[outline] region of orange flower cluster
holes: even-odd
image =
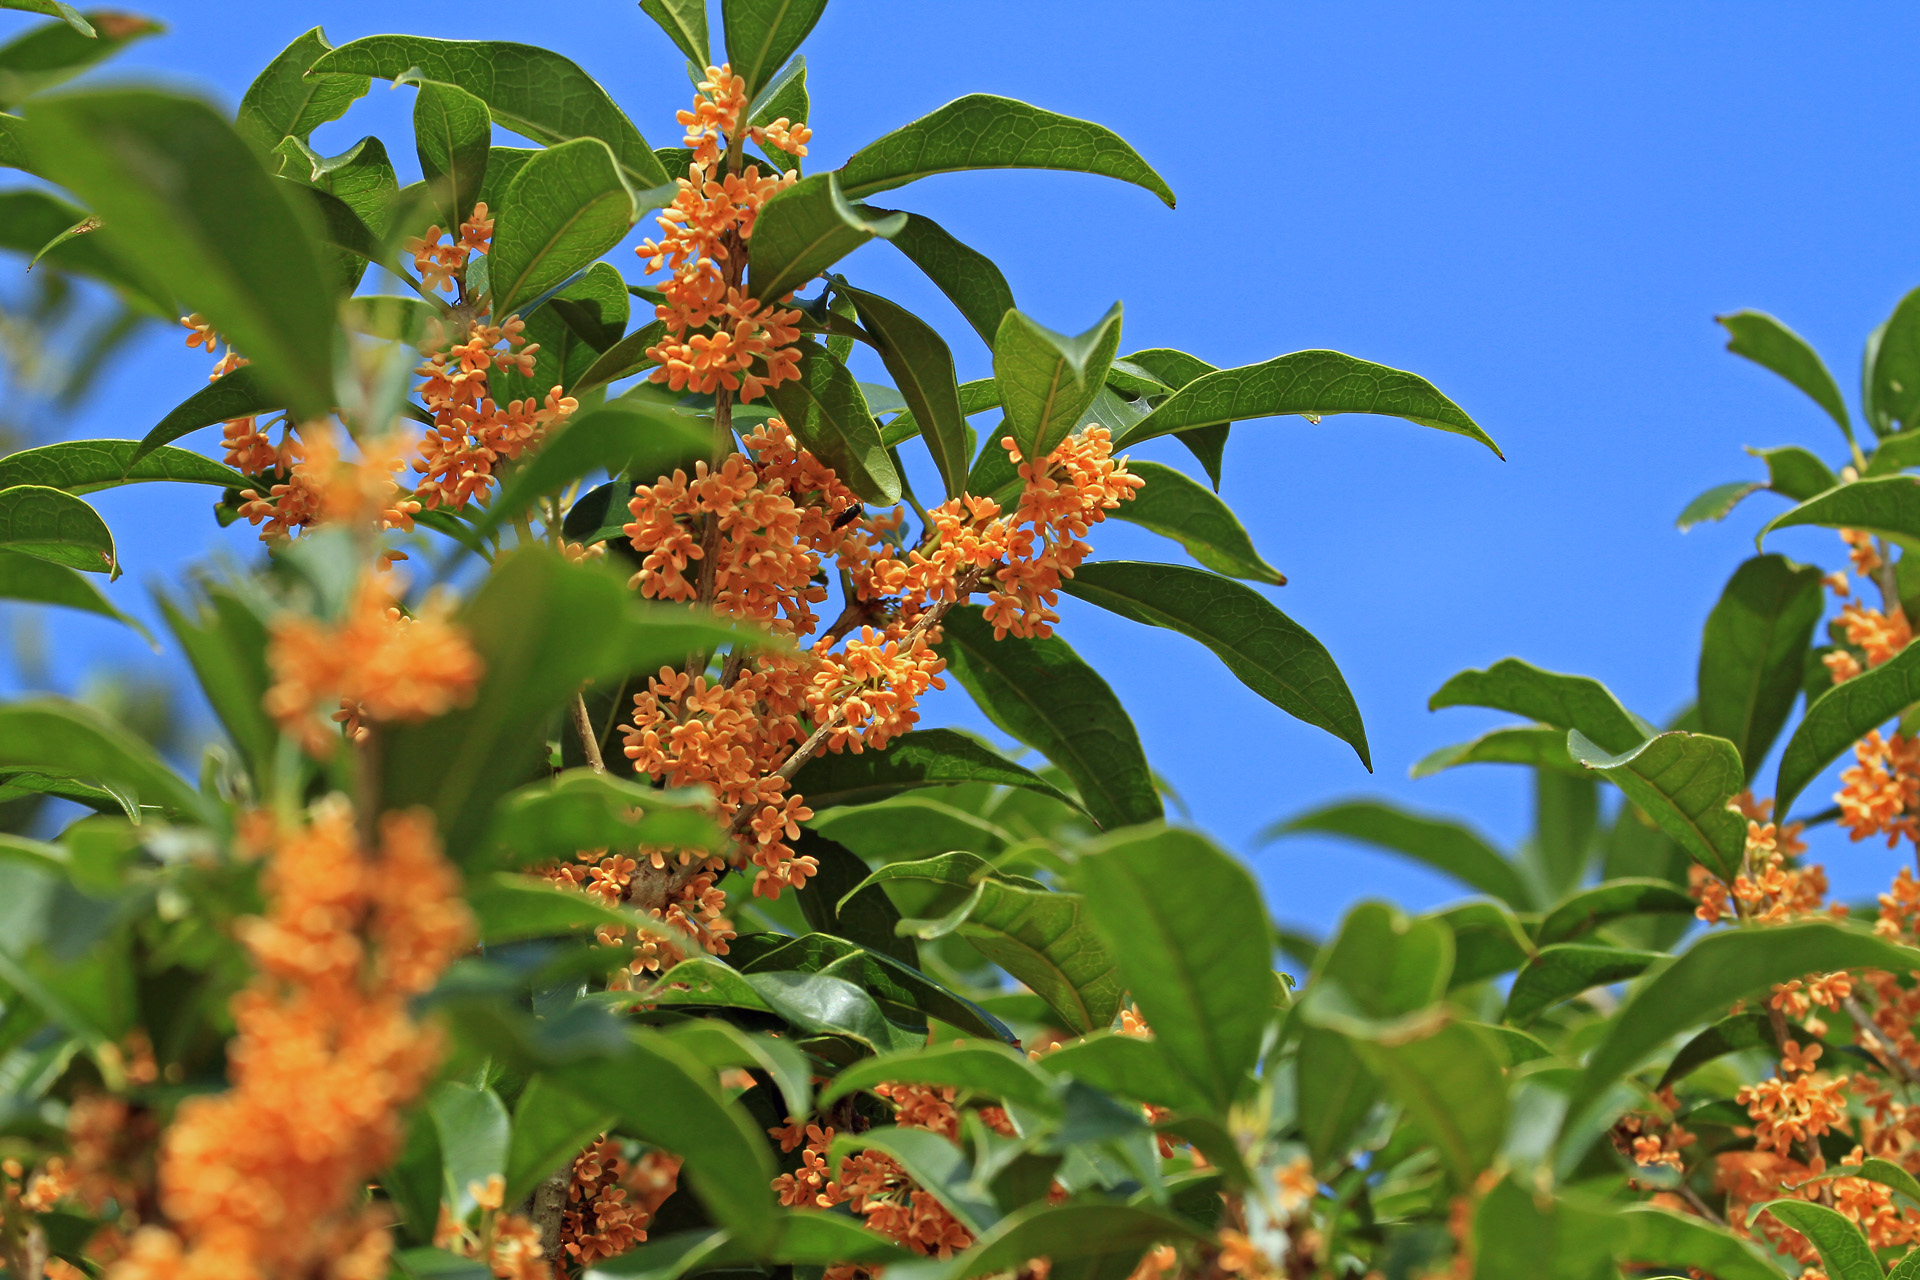
[[[545,1259],[537,1227],[521,1215],[501,1212],[505,1197],[504,1177],[493,1173],[485,1184],[470,1182],[467,1188],[482,1212],[478,1232],[455,1220],[444,1201],[440,1206],[440,1219],[433,1236],[434,1247],[484,1263],[499,1280],[553,1280],[553,1271]]]
[[[795,1173],[782,1175],[772,1184],[783,1205],[829,1208],[844,1204],[864,1218],[871,1229],[922,1255],[946,1258],[973,1243],[971,1235],[932,1194],[918,1187],[893,1158],[872,1149],[845,1157],[838,1179],[833,1178],[828,1156],[835,1132],[834,1128],[790,1121],[787,1126],[769,1131],[788,1153],[801,1146],[802,1167]]]
[[[1765,924],[1780,923],[1823,911],[1839,918],[1848,912],[1844,905],[1824,903],[1828,885],[1823,866],[1796,866],[1797,859],[1806,852],[1803,823],[1776,824],[1770,821],[1773,799],[1756,800],[1749,791],[1743,791],[1726,806],[1748,818],[1743,869],[1731,886],[1697,863],[1689,866],[1689,891],[1700,904],[1694,915],[1711,924],[1735,917]]]
[[[1838,822],[1856,842],[1874,835],[1885,835],[1890,849],[1903,837],[1920,842],[1920,737],[1905,737],[1897,733],[1888,739],[1875,729],[1854,745],[1856,764],[1842,772],[1843,789],[1833,796],[1841,811]]]
[[[459,628],[447,620],[444,609],[430,606],[415,617],[405,616],[377,578],[364,579],[348,616],[335,626],[293,613],[281,617],[272,627],[268,658],[275,680],[263,700],[267,711],[313,755],[325,757],[339,739],[327,729],[326,715],[341,725],[350,741],[361,741],[366,733],[362,721],[387,722],[432,718],[472,699],[483,666]]]
[[[657,364],[649,380],[680,390],[708,393],[724,388],[748,403],[784,381],[798,378],[797,312],[775,305],[783,299],[754,299],[740,287],[746,249],[759,211],[769,199],[798,179],[793,172],[762,177],[758,164],[739,167],[739,144],[747,138],[804,157],[811,131],[782,117],[765,128],[740,129],[746,105],[745,81],[725,66],[708,68],[691,111],[679,112],[693,156],[673,202],[660,215],[661,240],[646,239],[636,250],[649,272],[668,271],[656,315],[667,335],[646,353]]]
[[[1775,1077],[1744,1086],[1736,1094],[1735,1101],[1746,1107],[1755,1122],[1753,1136],[1757,1147],[1783,1155],[1790,1154],[1794,1144],[1816,1138],[1837,1128],[1845,1128],[1847,1076],[1820,1081],[1808,1073],[1790,1077]]]
[[[408,239],[406,247],[413,256],[416,269],[421,275],[421,287],[429,292],[463,292],[467,265],[473,252],[487,253],[495,225],[485,202],[477,202],[466,222],[460,224],[457,237],[446,244],[440,243],[444,233],[438,225],[431,226],[423,236]]]
[[[276,447],[254,414],[223,422],[223,443],[226,448],[225,464],[247,475],[263,475],[275,472],[289,473],[301,456],[299,440],[294,434],[290,423],[283,423],[281,443]],[[186,345],[189,349],[202,348],[211,356],[222,340],[205,318],[196,313],[181,318],[181,324],[189,330]],[[211,383],[249,362],[228,343],[226,353],[218,358],[209,377]]]
[[[361,847],[350,806],[338,798],[317,806],[306,826],[282,833],[257,815],[248,834],[268,858],[262,880],[269,911],[238,930],[260,973],[231,1003],[237,1032],[229,1050],[230,1091],[183,1101],[163,1139],[158,1175],[159,1205],[171,1227],[143,1226],[109,1274],[113,1280],[261,1280],[293,1274],[337,1280],[382,1280],[391,1243],[384,1220],[362,1202],[365,1180],[395,1156],[401,1135],[399,1111],[429,1080],[437,1058],[436,1037],[413,1022],[407,1007],[466,946],[472,931],[456,874],[441,855],[430,818],[421,810],[384,816],[377,850]]]
[[[563,1252],[579,1267],[622,1254],[647,1239],[647,1226],[662,1203],[676,1191],[681,1159],[661,1152],[649,1152],[631,1164],[622,1156],[619,1144],[603,1137],[574,1158],[566,1206],[562,1214],[560,1239]]]

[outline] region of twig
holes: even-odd
[[[1677,1189],[1679,1193],[1698,1214],[1724,1229],[1727,1225],[1724,1218],[1709,1207],[1687,1183],[1684,1174],[1678,1181]]]
[[[1856,997],[1849,996],[1844,999],[1843,1006],[1859,1030],[1866,1034],[1879,1050],[1889,1069],[1901,1077],[1904,1082],[1909,1084],[1920,1083],[1920,1075],[1900,1054]]]
[[[559,1261],[561,1256],[560,1230],[571,1181],[571,1161],[546,1177],[536,1188],[532,1196],[531,1215],[532,1221],[538,1232],[543,1254],[548,1261]]]
[[[582,744],[583,752],[591,768],[597,773],[603,774],[608,773],[598,740],[585,704],[583,694],[577,691],[571,709],[573,724]]]

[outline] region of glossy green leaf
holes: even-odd
[[[621,1131],[687,1156],[684,1177],[715,1220],[753,1248],[774,1238],[778,1225],[770,1183],[777,1172],[764,1136],[747,1112],[727,1099],[711,1073],[686,1051],[662,1036],[637,1033],[622,1056],[574,1062],[552,1072],[553,1082],[616,1114]]]
[[[782,191],[766,203],[756,218],[749,247],[748,291],[757,298],[776,302],[798,289],[875,236],[892,237],[905,223],[905,214],[879,214],[854,205],[844,196],[836,174],[826,173],[806,178]]]
[[[542,401],[555,385],[571,395],[602,355],[619,343],[629,318],[630,304],[624,280],[616,268],[605,262],[596,262],[526,318],[525,338],[538,346],[531,375],[523,375],[516,369],[492,371],[489,388],[497,404],[530,397]]]
[[[163,446],[135,459],[136,442],[125,440],[79,440],[41,446],[0,457],[0,490],[19,485],[40,485],[79,495],[134,482],[172,481],[228,487],[246,486],[246,477],[197,453]]]
[[[753,99],[750,108],[749,123],[762,128],[782,118],[791,124],[804,123],[809,119],[810,105],[807,84],[805,58],[796,55],[788,61]],[[800,170],[803,159],[763,141],[761,148],[779,172]]]
[[[1796,501],[1807,500],[1837,485],[1839,481],[1821,459],[1806,449],[1794,445],[1761,449],[1748,448],[1748,452],[1762,459],[1769,468],[1768,487]],[[1899,457],[1905,450],[1905,445],[1895,447],[1889,460]],[[1870,460],[1868,475],[1880,474]],[[1884,442],[1874,455],[1876,461],[1885,450]]]
[[[1803,525],[1859,529],[1875,534],[1900,538],[1920,538],[1920,478],[1897,474],[1847,483],[1801,504],[1773,519],[1759,531],[1757,542],[1779,528]]]
[[[1413,813],[1379,801],[1352,801],[1331,804],[1269,826],[1257,838],[1263,842],[1291,835],[1314,834],[1341,836],[1396,853],[1446,874],[1475,890],[1490,895],[1523,910],[1531,905],[1531,896],[1513,863],[1476,832],[1458,823]]]
[[[1850,440],[1853,432],[1846,408],[1834,378],[1808,342],[1777,319],[1763,312],[1745,310],[1715,317],[1729,332],[1728,350],[1768,368],[1804,392],[1831,417]]]
[[[904,225],[890,237],[890,243],[910,260],[936,285],[987,345],[991,347],[1005,314],[1016,307],[1012,291],[1002,271],[989,258],[957,240],[937,223],[923,215],[908,213]]]
[[[1010,168],[1056,169],[1100,174],[1145,187],[1171,208],[1176,203],[1172,190],[1125,141],[1103,126],[1050,112],[1016,100],[987,94],[971,94],[956,100],[872,142],[853,155],[840,172],[849,196],[866,196],[934,174],[975,169]]]
[[[987,1040],[1011,1043],[1015,1039],[1006,1026],[978,1005],[932,979],[910,963],[896,958],[886,947],[869,948],[830,934],[812,933],[774,947],[741,966],[744,972],[757,973],[783,971],[823,974],[853,983],[882,1003],[940,1020],[957,1030]]]
[[[1239,518],[1213,492],[1174,469],[1152,461],[1132,461],[1128,470],[1147,482],[1133,497],[1109,513],[1110,518],[1128,521],[1178,541],[1196,561],[1223,575],[1284,586],[1286,577],[1260,557]]]
[[[481,941],[489,946],[545,937],[586,936],[595,928],[604,925],[616,925],[651,933],[658,930],[632,912],[607,904],[595,896],[559,887],[538,876],[497,873],[469,882],[467,895]]]
[[[1520,969],[1511,989],[1503,1020],[1525,1027],[1552,1005],[1573,997],[1593,987],[1607,985],[1636,976],[1665,956],[1661,952],[1644,952],[1584,944],[1559,944],[1544,947]]]
[[[1055,1111],[1058,1107],[1050,1078],[1017,1049],[987,1042],[935,1045],[862,1061],[839,1072],[819,1096],[823,1108],[838,1099],[883,1083],[897,1082],[944,1087],[1009,1102],[1040,1111]]]
[[[436,207],[442,228],[455,232],[472,210],[481,190],[491,146],[492,122],[486,103],[458,86],[403,74],[399,82],[415,84],[418,89],[413,116],[416,148],[423,176]],[[320,84],[337,78],[314,77]]]
[[[269,63],[244,93],[237,112],[236,126],[241,135],[263,150],[271,151],[288,137],[304,142],[317,126],[342,117],[354,101],[367,94],[371,82],[364,76],[306,76],[307,70],[332,48],[321,28],[314,27],[297,38]]]
[[[1577,892],[1553,907],[1537,928],[1537,939],[1542,945],[1563,942],[1619,919],[1648,914],[1691,915],[1697,905],[1691,896],[1670,882],[1646,878],[1625,878],[1611,880]]]
[[[156,287],[204,316],[248,358],[261,384],[275,390],[304,417],[320,416],[331,408],[334,305],[306,228],[248,144],[216,110],[202,102],[147,89],[78,93],[35,102],[30,113],[36,162],[51,178],[81,197],[106,224],[93,235]]]
[[[783,382],[769,393],[772,403],[802,446],[833,468],[847,485],[867,501],[884,508],[898,502],[902,484],[853,373],[818,344],[804,338],[795,344],[801,355],[798,379]]]
[[[510,1142],[505,1170],[505,1204],[518,1204],[525,1200],[542,1181],[559,1170],[570,1167],[574,1158],[612,1124],[612,1111],[553,1084],[545,1076],[536,1075],[529,1080],[515,1103]]]
[[[502,41],[450,41],[415,36],[377,35],[354,41],[322,57],[313,67],[314,74],[351,74],[393,80],[413,69],[426,79],[456,85],[486,102],[496,124],[549,147],[588,137],[603,141],[638,188],[655,188],[672,181],[650,146],[599,84],[573,62],[544,48]]]
[[[119,574],[111,531],[91,506],[63,490],[40,485],[16,485],[0,490],[0,551],[22,554],[87,572]]]
[[[1125,355],[1120,359],[1143,369],[1163,384],[1177,391],[1201,376],[1216,372],[1217,367],[1188,353],[1168,348],[1151,348]],[[1200,461],[1216,492],[1219,488],[1224,448],[1229,435],[1229,423],[1219,423],[1176,432],[1174,437]]]
[[[838,805],[866,804],[918,789],[973,782],[1031,790],[1073,806],[1075,802],[1044,779],[965,734],[949,729],[922,729],[897,736],[884,751],[815,755],[794,778],[792,786],[817,811]]]
[[[743,974],[719,962],[703,958],[685,961],[666,972],[639,1000],[662,1007],[706,1007],[751,1009],[776,1015],[804,1034],[845,1036],[878,1053],[885,1053],[923,1043],[924,1033],[911,1032],[889,1021],[868,991],[838,976],[790,971]]]
[[[1769,990],[1772,985],[1811,974],[1846,969],[1882,969],[1898,973],[1920,968],[1920,951],[1824,921],[1809,922],[1708,934],[1679,956],[1674,963],[1638,986],[1614,1017],[1590,1056],[1578,1096],[1597,1098],[1606,1087],[1678,1033],[1718,1017],[1731,1003]]]
[[[1043,1071],[1068,1076],[1113,1095],[1178,1110],[1199,1109],[1205,1097],[1176,1069],[1160,1041],[1119,1033],[1102,1032],[1082,1037],[1044,1055],[1037,1064]]]
[[[1177,631],[1209,647],[1244,684],[1281,709],[1349,744],[1370,771],[1371,763],[1364,725],[1346,682],[1325,647],[1256,590],[1217,574],[1183,566],[1127,561],[1106,561],[1083,564],[1061,584],[1063,592],[1135,621]]]
[[[1111,835],[1082,854],[1075,874],[1092,919],[1119,964],[1121,976],[1171,1062],[1222,1114],[1245,1084],[1275,1013],[1271,955],[1260,891],[1245,867],[1196,833],[1176,829]]]
[[[598,356],[568,388],[577,395],[583,395],[615,381],[654,368],[656,363],[645,352],[660,343],[665,334],[665,325],[656,319],[623,338]]]
[[[1887,320],[1875,330],[1869,342],[1863,374],[1862,396],[1864,415],[1877,437],[1920,426],[1920,354],[1920,288],[1905,295]]]
[[[720,1019],[693,1019],[666,1028],[664,1036],[716,1071],[732,1067],[762,1071],[775,1083],[790,1118],[813,1114],[812,1076],[814,1068],[807,1055],[789,1040],[750,1033]]]
[[[1512,712],[1564,729],[1574,729],[1609,751],[1626,752],[1653,734],[1652,728],[1624,708],[1605,686],[1589,678],[1545,671],[1513,658],[1500,660],[1484,671],[1468,670],[1451,677],[1429,700],[1429,709],[1457,706],[1477,706]]]
[[[196,391],[169,413],[142,438],[129,454],[128,465],[133,467],[155,450],[196,430],[232,419],[256,415],[284,406],[283,398],[268,391],[248,365],[231,372]]]
[[[137,41],[165,30],[159,22],[124,12],[95,12],[101,22],[97,33],[85,33],[65,20],[30,28],[0,46],[0,109],[10,109],[30,95],[60,85]]]
[[[1882,1280],[1884,1272],[1866,1238],[1856,1224],[1831,1207],[1796,1199],[1779,1199],[1754,1208],[1751,1217],[1756,1218],[1763,1213],[1771,1214],[1777,1221],[1806,1236],[1819,1252],[1824,1272],[1833,1280]]]
[[[199,796],[160,759],[153,748],[126,729],[87,707],[58,699],[42,698],[0,704],[0,768],[11,766],[47,771],[81,779],[94,779],[134,794],[142,805],[156,805],[165,812],[190,817],[199,814]]]
[[[640,0],[640,9],[653,19],[694,65],[702,69],[712,64],[706,0]]]
[[[1003,1217],[992,1230],[979,1235],[971,1248],[955,1252],[950,1259],[927,1259],[888,1266],[888,1280],[967,1280],[971,1277],[1017,1270],[1033,1257],[1047,1256],[1059,1276],[1124,1276],[1147,1248],[1160,1243],[1182,1244],[1201,1238],[1201,1232],[1185,1219],[1147,1207],[1094,1201],[1072,1201],[1059,1205],[1035,1204]],[[1098,1268],[1079,1264],[1092,1259],[1110,1259]]]
[[[568,859],[578,850],[598,847],[631,848],[641,845],[710,850],[724,849],[725,841],[697,794],[664,793],[624,777],[587,770],[571,770],[510,794],[501,805],[490,833],[491,839],[514,853],[521,866],[557,858]]]
[[[443,1161],[444,1193],[458,1221],[464,1219],[479,1206],[472,1188],[484,1189],[490,1176],[504,1177],[508,1166],[511,1123],[506,1107],[492,1090],[450,1082],[440,1085],[428,1099],[428,1108],[436,1127]]]
[[[1741,865],[1745,849],[1746,821],[1726,806],[1744,787],[1744,774],[1738,751],[1725,738],[1675,731],[1660,734],[1619,755],[1608,754],[1576,729],[1569,733],[1568,752],[1583,765],[1606,776],[1693,857],[1729,882]]]
[[[0,8],[46,15],[59,18],[80,34],[90,39],[97,38],[97,31],[78,10],[64,0],[0,0]]]
[[[1698,682],[1698,706],[1703,730],[1732,741],[1744,761],[1746,779],[1751,780],[1773,743],[1799,695],[1806,651],[1825,606],[1819,568],[1797,565],[1778,555],[1752,557],[1738,568],[1709,616],[1702,644]]]
[[[728,59],[732,71],[746,80],[746,95],[750,100],[756,97],[800,46],[825,9],[826,0],[723,0],[722,16]]]
[[[948,613],[939,650],[953,675],[998,728],[1037,750],[1066,772],[1095,821],[1108,828],[1155,820],[1163,813],[1136,730],[1107,683],[1060,638],[1026,639],[1009,636],[998,641],[977,606],[960,606]]]
[[[1479,763],[1521,764],[1573,773],[1581,769],[1567,752],[1565,731],[1556,727],[1536,726],[1514,726],[1492,730],[1470,741],[1439,748],[1416,762],[1410,770],[1410,778],[1420,779],[1460,765]]]
[[[1643,1203],[1622,1206],[1616,1220],[1623,1232],[1616,1253],[1621,1260],[1671,1268],[1676,1271],[1695,1268],[1724,1280],[1782,1280],[1782,1273],[1753,1241],[1734,1236],[1731,1232],[1692,1214],[1684,1214]]]
[[[1464,411],[1419,376],[1330,351],[1312,350],[1284,355],[1261,364],[1219,370],[1194,379],[1116,439],[1116,451],[1164,434],[1239,420],[1294,414],[1315,418],[1344,413],[1367,413],[1391,416],[1475,439],[1502,457],[1497,446]]]
[[[951,351],[931,325],[888,299],[844,285],[837,286],[855,305],[861,323],[878,341],[878,355],[913,415],[951,498],[963,493],[970,459],[966,419],[962,410]]]
[[[1702,492],[1688,503],[1676,519],[1676,527],[1684,533],[1702,522],[1724,520],[1740,502],[1749,495],[1768,487],[1760,482],[1730,482],[1714,486]]]
[[[118,610],[92,582],[67,566],[29,555],[0,551],[0,600],[37,603],[93,613],[126,624],[153,644],[151,635],[139,621]]]
[[[1005,314],[993,341],[995,381],[1001,403],[1007,410],[1007,428],[1026,459],[1043,459],[1072,432],[1102,386],[1120,339],[1121,305],[1117,302],[1095,325],[1077,337],[1050,331],[1015,309]],[[969,479],[969,492],[984,492]]]
[[[805,920],[816,932],[839,937],[917,968],[919,960],[914,940],[898,935],[901,914],[880,887],[859,888],[871,874],[871,867],[854,852],[810,827],[804,827],[798,840],[790,842],[796,855],[815,858],[816,871],[795,894]],[[805,770],[795,778],[794,789],[805,795],[813,794],[804,789]],[[829,754],[815,759],[862,759]],[[863,753],[863,757],[883,759],[888,753]],[[898,739],[890,751],[903,744]]]
[[[499,213],[488,259],[495,314],[510,315],[581,270],[622,241],[636,216],[635,203],[608,147],[598,139],[584,138],[552,146],[529,160],[514,177]]]
[[[1881,726],[1920,699],[1920,646],[1910,646],[1886,662],[1831,688],[1814,700],[1788,740],[1782,754],[1775,787],[1778,816],[1782,819],[1803,789],[1872,728]]]
[[[1659,1087],[1665,1088],[1706,1064],[1728,1054],[1763,1047],[1777,1052],[1769,1015],[1760,1011],[1727,1016],[1712,1024],[1687,1041],[1675,1055],[1661,1076]]]
[[[881,802],[840,808],[817,816],[810,825],[872,861],[887,862],[959,851],[962,856],[990,856],[999,854],[1014,842],[1009,832],[990,821],[926,795],[909,794]]]

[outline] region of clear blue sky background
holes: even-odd
[[[1251,835],[1272,819],[1345,794],[1372,793],[1464,816],[1501,841],[1518,840],[1530,817],[1523,774],[1491,767],[1410,783],[1412,761],[1504,719],[1461,709],[1430,715],[1424,700],[1452,672],[1509,655],[1604,679],[1639,713],[1661,720],[1690,699],[1700,625],[1773,497],[1761,495],[1726,524],[1679,535],[1671,521],[1686,499],[1711,483],[1761,474],[1740,447],[1806,442],[1839,464],[1840,436],[1797,391],[1723,351],[1714,313],[1750,306],[1776,313],[1816,343],[1853,400],[1861,339],[1920,278],[1911,65],[1920,18],[1909,6],[1427,4],[1226,2],[836,0],[807,45],[817,165],[834,165],[862,143],[966,91],[991,91],[1106,123],[1132,142],[1180,194],[1177,212],[1137,188],[1082,175],[1002,173],[940,177],[887,197],[931,216],[1002,264],[1023,308],[1057,329],[1077,332],[1124,298],[1127,347],[1178,346],[1224,366],[1325,346],[1422,373],[1463,406],[1505,447],[1507,463],[1464,440],[1384,418],[1272,419],[1235,428],[1223,491],[1290,582],[1275,598],[1335,653],[1367,719],[1377,772],[1370,778],[1344,745],[1260,702],[1195,645],[1067,602],[1064,634],[1120,688],[1153,758],[1203,825],[1257,868],[1276,916],[1325,926],[1353,899],[1384,894],[1422,905],[1457,896],[1435,878],[1337,843],[1302,840],[1258,850]],[[378,31],[522,40],[559,48],[601,80],[655,145],[670,145],[688,88],[678,53],[624,0],[488,6],[148,0],[173,30],[115,64],[198,86],[230,106],[265,60],[316,21],[336,44]],[[150,486],[98,496],[129,567],[115,598],[145,614],[144,587],[176,578],[185,545],[251,552],[245,536],[209,534],[205,490]],[[137,436],[203,379],[204,360],[167,334],[125,360],[65,436]],[[936,293],[890,249],[874,245],[849,264],[855,280],[921,308],[949,329],[964,378],[989,372],[987,355]],[[370,97],[314,138],[323,154],[378,132],[404,169],[412,94],[377,83]],[[55,660],[65,680],[100,662],[165,662],[104,622],[60,619]],[[1843,895],[1883,885],[1897,855],[1825,835],[1818,843]],[[1180,559],[1179,550],[1127,525],[1099,530],[1099,554]],[[1829,535],[1803,534],[1777,546],[1834,568],[1842,557]],[[928,722],[972,722],[953,693],[929,706]],[[1166,441],[1141,452],[1190,467]],[[31,20],[4,14],[0,35]]]

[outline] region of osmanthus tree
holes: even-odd
[[[1224,370],[1175,349],[1122,352],[1120,307],[1067,337],[1020,311],[1000,270],[926,217],[868,202],[920,179],[963,168],[1040,167],[1106,174],[1174,200],[1147,162],[1104,127],[986,94],[950,102],[812,174],[803,41],[823,0],[726,0],[717,33],[698,0],[644,0],[696,82],[674,147],[657,150],[580,66],[533,46],[378,35],[332,48],[316,27],[270,63],[229,117],[197,98],[147,89],[57,89],[133,33],[126,19],[30,0],[55,19],[0,48],[0,161],[38,177],[1,196],[6,245],[185,324],[213,373],[139,439],[65,442],[0,457],[0,596],[115,616],[116,542],[85,495],[136,480],[210,485],[219,519],[260,528],[261,568],[205,570],[159,605],[225,734],[186,775],[111,720],[56,699],[0,704],[0,775],[8,796],[77,802],[92,815],[0,837],[1,1256],[15,1278],[652,1275],[1271,1274],[1385,1264],[1403,1230],[1435,1232],[1479,1168],[1454,1145],[1396,1136],[1403,1159],[1429,1152],[1387,1218],[1364,1149],[1394,1129],[1358,1090],[1373,1070],[1454,1080],[1462,1036],[1500,1095],[1499,1067],[1464,1026],[1376,1037],[1342,1031],[1429,1008],[1431,964],[1390,999],[1295,1017],[1254,882],[1202,836],[1170,827],[1121,697],[1052,630],[1058,591],[1205,644],[1262,698],[1368,753],[1358,709],[1327,651],[1254,585],[1282,582],[1208,484],[1115,451],[1170,434],[1217,480],[1230,423],[1283,414],[1387,413],[1493,445],[1462,410],[1418,377],[1322,350]],[[934,326],[838,273],[843,257],[878,238],[922,269],[991,351],[993,377],[963,384]],[[403,187],[381,138],[323,157],[307,141],[383,78],[413,89],[420,182]],[[1032,769],[964,733],[917,726],[921,696],[951,680],[1045,764]],[[1089,530],[1111,514],[1169,537],[1201,565],[1087,560]],[[1340,1087],[1368,1136],[1303,1131],[1309,1096]],[[865,345],[892,385],[857,382],[846,362]]]
[[[1763,524],[1759,553],[1738,566],[1704,624],[1695,703],[1663,730],[1632,713],[1598,682],[1507,659],[1447,680],[1430,705],[1491,707],[1525,719],[1424,759],[1415,776],[1471,763],[1522,764],[1534,772],[1536,830],[1519,851],[1504,853],[1461,824],[1368,801],[1333,804],[1279,823],[1272,834],[1335,833],[1408,857],[1453,878],[1479,896],[1414,920],[1378,904],[1358,908],[1329,946],[1290,937],[1315,971],[1289,1022],[1301,1023],[1295,1104],[1318,1169],[1370,1151],[1349,1205],[1359,1210],[1353,1235],[1401,1216],[1402,1198],[1434,1181],[1434,1153],[1406,1143],[1372,1102],[1391,1098],[1436,1146],[1457,1193],[1451,1240],[1434,1236],[1429,1256],[1481,1277],[1607,1276],[1619,1268],[1758,1280],[1792,1274],[1854,1280],[1920,1275],[1920,1119],[1911,1091],[1920,1078],[1920,882],[1908,860],[1920,842],[1920,648],[1910,644],[1920,592],[1920,414],[1920,290],[1867,339],[1860,393],[1861,432],[1821,357],[1777,319],[1751,310],[1721,317],[1733,351],[1779,374],[1813,399],[1845,437],[1834,463],[1799,445],[1754,449],[1767,478],[1711,488],[1685,509],[1680,527],[1723,518],[1748,494],[1768,490],[1793,504]],[[1885,837],[1890,885],[1873,903],[1830,903],[1824,869],[1808,860],[1808,831],[1831,824],[1856,841]],[[1770,534],[1796,525],[1838,529],[1847,558],[1830,573],[1763,550]],[[1457,1047],[1411,1083],[1401,1059],[1452,1034]],[[1830,805],[1807,791],[1837,761],[1846,763]],[[1610,823],[1599,819],[1602,783],[1623,793]],[[1352,1061],[1328,1077],[1313,1062]]]

